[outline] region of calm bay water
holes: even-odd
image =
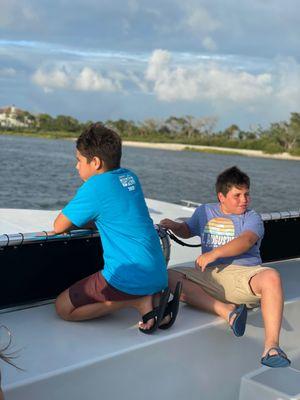
[[[122,166],[133,170],[140,178],[146,197],[175,203],[179,203],[181,199],[185,199],[203,203],[215,201],[214,184],[216,175],[225,168],[236,165],[249,174],[252,181],[251,191],[252,197],[252,207],[261,212],[300,210],[300,162],[214,154],[183,152],[124,147]],[[0,208],[60,209],[72,197],[81,183],[75,168],[75,146],[73,141],[50,140],[8,136],[0,136],[0,158],[1,162],[0,179],[1,188],[0,193]]]

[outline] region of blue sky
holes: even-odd
[[[300,112],[300,23],[299,2],[295,0],[256,0],[239,2],[230,0],[151,0],[51,0],[1,0],[0,27],[0,107],[12,104],[35,113],[45,112],[52,115],[67,114],[82,120],[132,119],[136,121],[152,118],[166,118],[170,116],[193,115],[197,117],[218,117],[217,128],[224,128],[234,122],[245,129],[259,125],[266,126],[271,122],[288,119],[291,111]]]

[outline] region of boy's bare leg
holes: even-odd
[[[145,296],[140,298],[124,301],[109,301],[90,304],[75,308],[72,303],[69,296],[69,290],[67,289],[58,296],[55,303],[56,310],[58,315],[65,320],[70,321],[80,321],[98,318],[123,308],[136,308],[140,314],[143,315],[147,313],[153,309],[152,300],[152,296]],[[155,321],[152,319],[145,324],[140,322],[139,326],[143,329],[150,329]]]
[[[190,305],[202,310],[212,313],[216,314],[224,319],[228,322],[230,312],[234,310],[236,306],[234,304],[230,304],[224,303],[214,298],[206,293],[201,287],[201,286],[185,278],[184,274],[170,269],[168,270],[169,282],[169,286],[172,292],[175,290],[176,283],[181,280],[182,284],[182,292],[180,300]]]
[[[263,356],[265,355],[270,348],[279,346],[279,339],[282,320],[284,299],[280,275],[276,270],[264,270],[251,278],[250,283],[251,288],[254,293],[261,295],[261,307],[265,330],[265,342]]]

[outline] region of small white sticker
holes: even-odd
[[[127,174],[128,175],[123,175],[119,177],[119,179],[123,187],[128,189],[128,191],[132,191],[135,190],[135,185],[136,183],[134,179],[131,175]]]

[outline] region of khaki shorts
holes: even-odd
[[[260,272],[271,268],[259,266],[261,265],[253,266],[223,265],[212,267],[207,267],[203,273],[200,269],[198,269],[187,267],[176,267],[171,269],[181,273],[185,276],[185,278],[201,286],[203,290],[216,299],[227,303],[242,304],[246,304],[248,308],[253,308],[258,306],[260,302],[260,296],[253,293],[249,283],[251,278]]]

